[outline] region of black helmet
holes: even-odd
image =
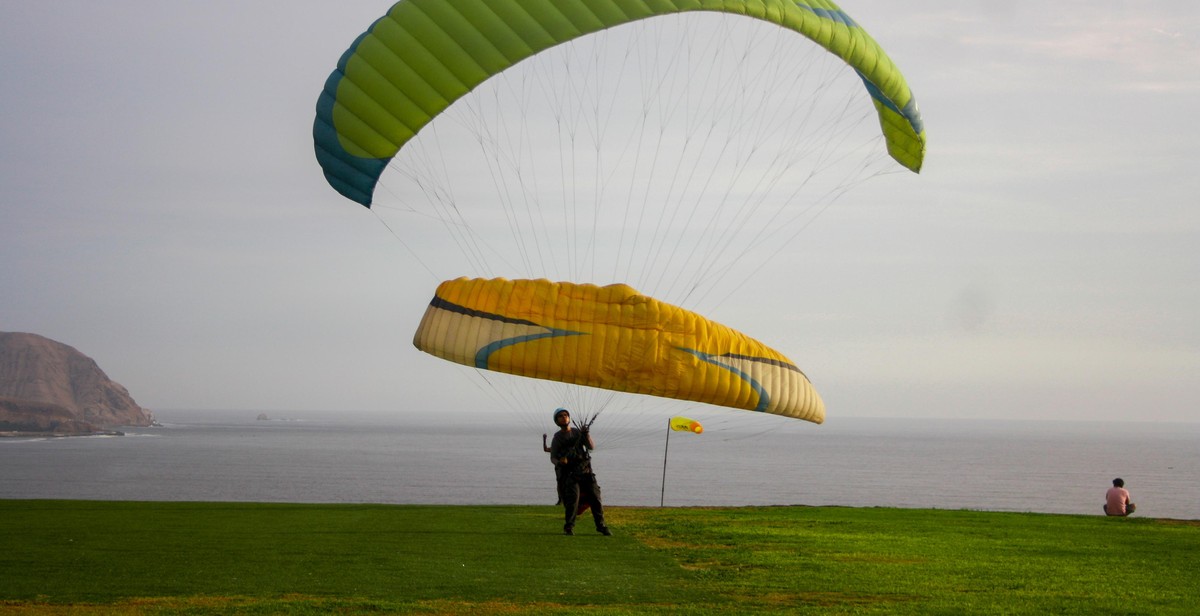
[[[555,410],[552,417],[555,424],[557,421],[557,419],[560,414],[565,414],[570,415],[569,411],[564,408],[560,407]]]

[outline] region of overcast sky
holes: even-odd
[[[1200,120],[1200,7],[1193,1],[1030,2],[845,0],[842,7],[868,29],[901,67],[920,102],[930,140],[924,171],[873,179],[822,216],[806,234],[809,260],[796,276],[820,294],[769,305],[773,313],[748,315],[753,321],[773,323],[772,345],[796,359],[822,392],[831,416],[948,417],[1196,421],[1200,389]],[[446,376],[452,367],[412,348],[411,335],[432,291],[431,280],[370,212],[343,199],[327,186],[312,155],[311,126],[317,94],[341,53],[390,2],[109,1],[103,2],[0,2],[0,330],[32,332],[75,346],[151,409],[386,410],[487,407],[487,397]]]

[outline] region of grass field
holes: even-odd
[[[663,509],[613,508],[609,516],[616,537],[602,537],[582,523],[574,537],[563,537],[556,507],[489,507],[55,501],[0,501],[0,613],[347,613],[378,612],[504,614],[567,614],[585,608],[592,614],[824,613],[889,614],[1040,613],[1071,614],[1194,614],[1200,602],[1200,584],[1195,575],[1200,549],[1200,523],[1133,518],[877,508],[797,507]]]

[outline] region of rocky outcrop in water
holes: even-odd
[[[0,332],[0,432],[19,433],[85,434],[108,431],[117,426],[148,426],[153,424],[153,414],[138,405],[123,386],[111,380],[92,359],[69,346],[35,334]]]

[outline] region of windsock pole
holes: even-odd
[[[660,495],[660,507],[664,507],[665,497],[665,480],[667,464],[667,456],[669,445],[669,439],[672,428],[672,422],[671,418],[668,418],[666,436],[664,448],[664,459],[662,479],[662,487]]]

